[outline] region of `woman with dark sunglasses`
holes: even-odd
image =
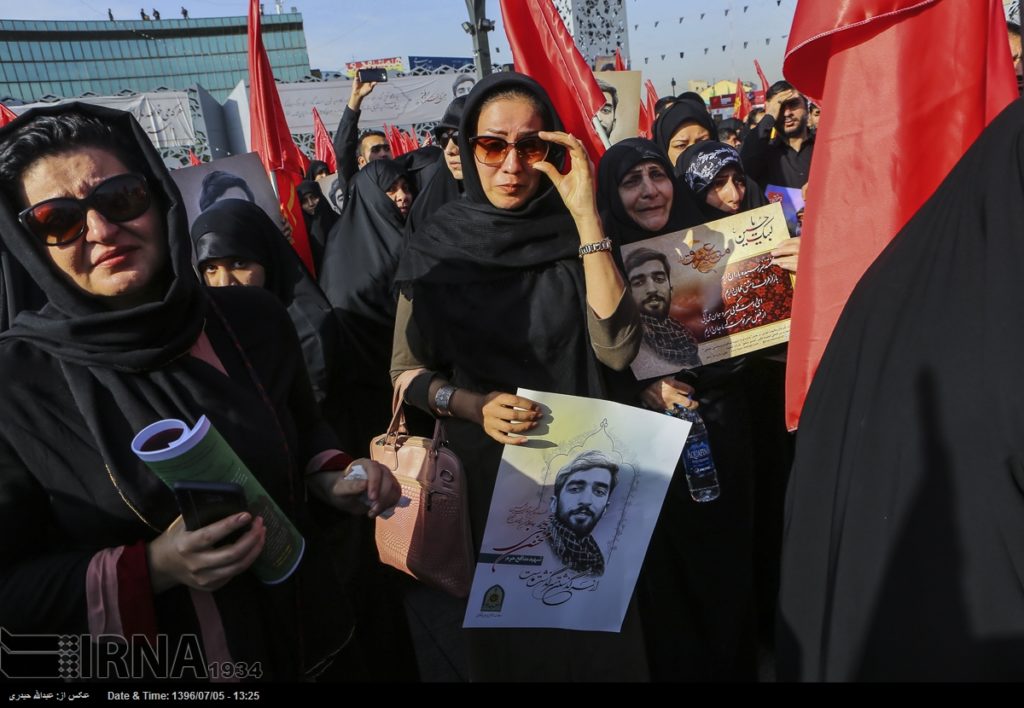
[[[514,394],[518,387],[598,398],[605,397],[604,366],[623,369],[635,354],[640,341],[636,310],[613,259],[596,210],[590,162],[578,139],[561,131],[561,123],[546,93],[534,80],[518,73],[501,73],[482,79],[468,97],[458,130],[465,198],[445,204],[408,244],[396,277],[403,287],[395,333],[391,373],[406,390],[405,401],[445,419],[447,438],[466,468],[474,548],[479,549],[504,444],[523,444],[541,416],[538,404]],[[630,611],[620,634],[568,632],[560,630],[481,630],[464,632],[470,646],[468,675],[475,680],[643,680],[647,674],[636,615]],[[437,615],[445,599],[422,600],[425,589],[411,599],[414,613]],[[567,153],[571,161],[566,175],[558,172]],[[459,667],[445,678],[466,678]],[[448,610],[461,621],[459,602]],[[446,647],[449,657],[459,648]]]
[[[449,202],[460,198],[463,192],[462,181],[462,168],[458,143],[458,129],[466,98],[462,95],[451,102],[441,120],[434,130],[434,144],[443,150],[443,158],[430,168],[429,174],[424,169],[423,187],[418,193],[406,223],[406,233],[411,235],[435,214],[440,207]]]
[[[185,210],[179,193],[148,137],[130,114],[81,104],[32,110],[0,130],[0,230],[5,247],[36,281],[48,300],[42,310],[21,312],[0,339],[0,625],[12,632],[78,634],[116,645],[148,641],[154,648],[164,635],[172,649],[190,641],[205,670],[187,678],[216,678],[216,667],[244,665],[245,678],[293,679],[345,644],[353,625],[333,567],[326,565],[311,514],[331,516],[332,508],[372,516],[398,499],[389,472],[367,460],[358,461],[371,478],[366,483],[343,479],[351,458],[338,450],[332,433],[319,417],[293,325],[278,300],[260,288],[203,289],[193,270]],[[307,537],[306,553],[296,574],[278,586],[264,586],[247,570],[267,543],[262,518],[249,513],[234,514],[196,531],[186,531],[171,490],[133,455],[130,442],[138,431],[159,419],[178,418],[192,426],[204,414]],[[303,591],[324,586],[339,589],[327,604]],[[368,508],[357,500],[364,491],[375,502]],[[239,539],[219,544],[237,530],[245,530]],[[312,610],[316,624],[303,617]]]

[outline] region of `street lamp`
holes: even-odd
[[[671,83],[672,95],[675,96],[676,94],[676,81],[674,77],[671,79]]]
[[[474,58],[477,69],[477,77],[480,79],[491,73],[491,58],[487,33],[495,29],[495,22],[485,17],[486,11],[486,0],[465,0],[470,20],[462,23],[462,29],[473,37],[474,45]]]

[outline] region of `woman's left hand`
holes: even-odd
[[[541,139],[566,148],[571,160],[571,166],[568,174],[562,175],[556,166],[546,160],[535,163],[533,167],[544,174],[551,180],[574,219],[578,222],[585,219],[597,217],[594,186],[593,169],[588,155],[579,140],[570,134],[562,132],[541,131],[538,135]]]
[[[784,269],[796,274],[797,268],[798,256],[800,248],[800,237],[785,239],[777,248],[771,251],[771,256],[773,257],[772,264],[777,265]]]
[[[369,518],[373,518],[398,503],[401,496],[401,488],[391,472],[386,466],[366,458],[362,458],[353,461],[343,472],[339,472],[328,488],[329,501],[337,508],[355,515],[366,514]],[[367,479],[346,478],[357,464],[362,467]]]

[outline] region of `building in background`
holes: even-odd
[[[630,57],[628,35],[628,26],[625,0],[554,0],[555,5],[581,53],[591,67],[601,57],[614,56],[616,48],[620,48],[624,59],[628,63]]]
[[[110,96],[128,92],[144,93],[158,89],[186,90],[197,83],[218,100],[224,100],[240,80],[248,80],[246,16],[239,17],[172,19],[153,21],[58,21],[0,20],[0,101],[11,104],[76,97],[89,94]],[[311,75],[301,12],[262,16],[263,39],[276,78],[281,81],[299,81]]]

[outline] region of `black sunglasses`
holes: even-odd
[[[498,137],[490,136],[475,136],[468,141],[473,145],[475,159],[484,165],[497,166],[503,164],[511,150],[515,149],[518,158],[527,165],[532,165],[546,158],[550,149],[550,144],[536,136],[528,137],[515,142],[510,142]]]
[[[452,128],[445,128],[435,130],[435,138],[437,145],[443,148],[447,147],[448,143],[453,140],[457,140],[459,135],[458,129]]]
[[[152,202],[145,177],[135,173],[126,173],[109,178],[95,186],[87,196],[81,199],[69,197],[59,197],[45,200],[29,207],[19,213],[19,219],[26,229],[46,245],[51,247],[69,244],[80,238],[85,232],[87,224],[86,214],[90,208],[94,209],[109,222],[118,223],[129,221],[141,217],[147,210]]]

